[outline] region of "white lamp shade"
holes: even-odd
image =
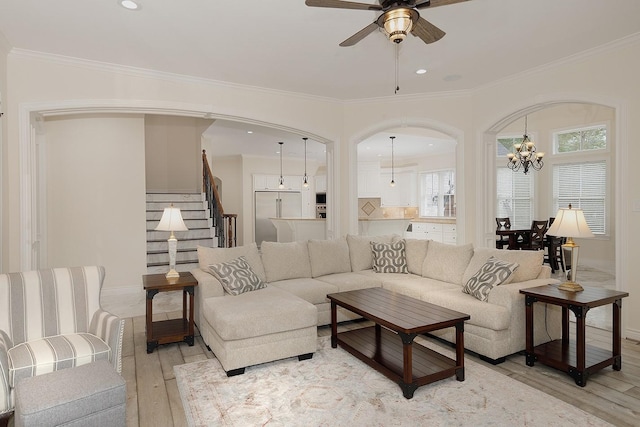
[[[557,213],[553,223],[547,232],[550,236],[581,238],[590,238],[594,237],[587,223],[582,209],[561,208]]]
[[[188,230],[182,218],[181,214],[180,209],[172,206],[171,207],[165,208],[161,219],[159,225],[154,229],[160,231],[184,231]]]

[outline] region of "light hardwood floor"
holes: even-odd
[[[146,354],[145,320],[143,316],[126,319],[123,354],[123,375],[127,383],[127,425],[144,427],[179,426],[187,425],[172,366],[213,357],[200,338],[196,338],[194,346],[190,347],[184,343],[163,345],[150,354]],[[586,387],[581,388],[566,374],[539,364],[527,368],[523,354],[512,355],[502,364],[493,366],[468,353],[464,355],[492,369],[569,403],[618,426],[636,426],[640,424],[640,343],[623,339],[622,348],[622,371],[613,371],[610,366],[589,377]],[[587,333],[587,339],[591,345],[611,349],[611,332],[589,327]],[[181,312],[154,314],[154,320],[179,317]],[[340,330],[362,327],[367,322],[351,322],[340,326]],[[330,327],[319,327],[318,336],[330,335]]]

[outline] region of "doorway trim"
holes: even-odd
[[[42,220],[45,214],[37,206],[43,206],[39,186],[41,171],[45,165],[40,164],[37,146],[44,139],[37,131],[43,118],[75,114],[118,113],[123,114],[156,114],[204,118],[239,122],[272,128],[292,133],[303,135],[325,144],[327,152],[327,170],[336,170],[332,163],[336,157],[332,155],[336,149],[334,141],[324,137],[307,131],[276,123],[268,122],[248,117],[219,113],[215,112],[214,106],[207,104],[191,104],[179,102],[127,100],[117,99],[88,99],[83,100],[25,103],[19,104],[18,124],[19,128],[20,224],[19,246],[20,254],[20,270],[25,271],[40,268],[41,259],[46,259],[46,248],[40,244],[42,238],[40,235]],[[335,191],[328,196],[335,199]],[[330,232],[335,235],[335,229]]]
[[[415,117],[395,118],[379,122],[364,129],[352,136],[349,141],[348,150],[349,177],[348,182],[349,196],[347,210],[349,214],[348,230],[350,234],[358,235],[358,203],[357,180],[357,145],[364,140],[375,134],[394,128],[411,127],[424,128],[437,131],[452,138],[456,144],[456,199],[456,219],[457,241],[461,243],[465,242],[465,231],[466,227],[465,220],[465,189],[464,148],[464,131],[434,119]]]

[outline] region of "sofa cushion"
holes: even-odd
[[[270,286],[253,292],[244,293],[233,298],[227,296],[207,298],[203,305],[204,316],[207,321],[224,341],[239,340],[310,327],[317,325],[317,308],[308,302],[274,286]]]
[[[266,285],[255,273],[248,264],[245,257],[242,256],[230,261],[209,266],[209,269],[215,277],[219,280],[226,292],[234,296],[242,293],[264,288]]]
[[[247,245],[230,248],[213,248],[201,246],[197,247],[199,266],[203,271],[209,272],[208,266],[230,261],[243,255],[250,267],[261,280],[265,281],[266,277],[262,261],[256,243],[254,242]]]
[[[264,241],[261,245],[262,259],[266,274],[267,282],[298,278],[311,278],[311,266],[307,242],[303,241],[285,243]]]
[[[459,246],[441,243],[436,241],[431,241],[428,246],[427,255],[423,263],[422,276],[455,284],[462,285],[462,279],[466,269],[474,253],[472,244],[461,245]]]
[[[368,288],[381,287],[382,283],[379,277],[379,274],[374,274],[366,276],[360,273],[363,272],[354,273],[351,272],[345,273],[332,274],[316,278],[316,279],[333,285],[337,287],[337,292],[341,292],[362,289]]]
[[[274,286],[313,304],[320,304],[328,302],[327,294],[338,292],[338,287],[332,284],[315,279],[309,278],[299,278],[297,279],[293,279],[271,282],[269,286]]]
[[[309,254],[311,266],[312,277],[324,276],[330,274],[351,272],[351,265],[349,257],[349,248],[345,237],[331,240],[309,240],[308,245]]]
[[[422,269],[424,261],[425,260],[428,248],[429,240],[423,239],[405,239],[405,244],[407,265],[409,272],[413,274],[422,275]]]
[[[423,295],[423,300],[443,307],[470,315],[470,319],[465,322],[465,329],[467,324],[475,325],[495,331],[506,330],[511,326],[511,310],[503,306],[480,301],[471,295],[461,292],[460,287],[453,289],[430,292]],[[524,313],[524,306],[521,308]]]
[[[103,340],[93,334],[85,333],[78,333],[53,336],[22,343],[8,350],[7,355],[8,360],[9,382],[10,387],[14,387],[22,379],[59,370],[84,365],[99,360],[109,360],[111,356],[111,349]]]
[[[495,286],[508,283],[513,273],[518,267],[518,263],[511,263],[490,257],[480,269],[467,281],[463,287],[463,292],[471,295],[482,301],[487,301],[489,293]]]
[[[395,235],[371,236],[365,236],[347,235],[347,242],[349,247],[349,251],[351,266],[351,270],[354,272],[371,269],[373,268],[373,256],[370,244],[371,241],[383,243],[391,243]]]
[[[372,253],[373,251],[373,270],[377,273],[408,273],[406,258],[405,243],[403,239],[394,243],[386,243],[370,242]]]
[[[504,261],[512,263],[518,263],[519,267],[513,274],[510,281],[516,283],[536,279],[540,273],[542,269],[544,257],[544,251],[529,251],[503,250],[492,248],[475,248],[473,256],[467,267],[463,276],[463,283],[467,282],[491,256]]]

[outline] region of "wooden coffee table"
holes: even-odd
[[[327,295],[331,302],[331,347],[336,348],[338,343],[346,350],[400,385],[405,398],[410,399],[418,387],[455,375],[458,381],[464,381],[464,321],[470,319],[469,315],[451,310],[381,288],[372,288],[331,294]],[[456,327],[456,361],[421,345],[412,346],[413,340],[417,335],[449,327]],[[337,305],[375,322],[375,326],[344,332],[337,334]]]

